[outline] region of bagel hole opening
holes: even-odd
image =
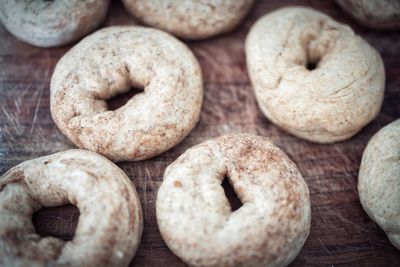
[[[316,69],[318,65],[318,62],[314,62],[310,61],[308,62],[307,62],[306,66],[307,70],[312,71]]]
[[[79,209],[75,206],[71,204],[67,204],[62,206],[52,207],[46,207],[42,208],[35,212],[32,216],[32,222],[34,226],[36,233],[42,237],[42,238],[51,236],[66,241],[71,241],[74,237],[80,214]]]
[[[221,186],[223,187],[225,195],[230,205],[231,209],[232,213],[233,212],[239,209],[243,204],[237,195],[228,177],[226,176],[225,176],[222,182]]]
[[[125,105],[128,101],[136,95],[140,94],[144,92],[144,88],[135,87],[131,87],[130,89],[122,93],[120,93],[106,100],[107,106],[109,111],[113,111],[118,109]]]
[[[322,58],[322,53],[324,52],[319,51],[314,48],[314,49],[311,47],[309,45],[306,51],[306,61],[304,65],[305,68],[310,72],[318,68],[320,62]]]

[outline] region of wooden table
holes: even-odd
[[[202,67],[205,87],[204,102],[200,120],[196,127],[184,141],[166,153],[147,161],[117,163],[133,181],[140,196],[144,215],[144,231],[141,244],[131,266],[185,266],[166,246],[158,231],[155,214],[155,198],[165,168],[188,148],[212,137],[234,132],[247,132],[270,137],[279,146],[296,162],[310,187],[312,207],[312,225],[310,235],[302,250],[290,266],[400,266],[400,252],[391,245],[382,230],[370,220],[360,205],[357,192],[357,177],[362,152],[371,136],[382,127],[400,116],[400,33],[371,31],[356,25],[333,1],[309,0],[267,0],[257,2],[249,15],[237,30],[229,34],[208,40],[187,43],[197,57]],[[262,115],[256,104],[245,66],[244,41],[247,32],[256,19],[272,10],[287,5],[299,5],[312,6],[351,26],[381,53],[385,63],[387,79],[384,104],[378,118],[350,140],[330,145],[313,144],[293,137],[272,124]],[[36,48],[17,40],[0,25],[0,174],[22,161],[75,147],[61,133],[51,119],[49,107],[49,83],[55,65],[59,59],[70,47],[46,49]],[[71,240],[79,215],[78,210],[71,205],[57,208],[45,209],[35,213],[33,220],[38,232],[42,235],[52,235]],[[135,20],[127,14],[119,2],[114,1],[105,25],[136,24]]]

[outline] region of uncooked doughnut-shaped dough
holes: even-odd
[[[266,15],[259,19],[252,28],[246,39],[246,53],[247,65],[250,77],[259,106],[267,118],[274,123],[292,134],[304,139],[320,143],[329,143],[348,139],[376,117],[380,109],[383,99],[385,79],[384,67],[380,55],[370,45],[357,35],[347,26],[339,23],[325,15],[312,9],[299,7],[291,7],[277,10]],[[315,69],[309,70],[306,66],[316,64]]]
[[[49,1],[41,0],[0,0],[0,20],[8,31],[21,40],[33,45],[41,47],[51,47],[63,45],[77,40],[89,33],[99,26],[106,16],[109,6],[110,0],[53,0]]]
[[[177,36],[187,39],[202,39],[210,37],[230,31],[236,27],[248,12],[254,0],[123,0],[124,5],[130,13],[148,25],[167,31]]]
[[[155,29],[135,26],[107,27],[85,38],[62,57],[55,69],[51,82],[51,111],[53,119],[64,134],[78,146],[101,154],[115,161],[130,160],[140,160],[152,157],[165,151],[177,144],[189,133],[198,121],[202,103],[203,89],[201,72],[198,62],[190,50],[181,42],[169,34]],[[123,106],[115,110],[108,110],[106,100],[118,94],[129,91],[131,87],[144,87],[144,92],[134,96]]]
[[[358,187],[361,203],[364,209],[373,220],[385,231],[393,245],[400,249],[400,118],[383,128],[371,138],[363,154],[359,175]]]
[[[351,15],[361,24],[373,29],[389,30],[396,29],[400,29],[400,0],[335,0],[343,9],[345,11]]]
[[[133,184],[122,170],[105,158],[95,153],[83,150],[69,150],[46,156],[26,161],[14,167],[0,177],[0,266],[25,267],[41,267],[45,266],[60,267],[117,267],[128,266],[134,255],[139,245],[143,226],[143,220],[140,202]],[[73,204],[79,208],[80,214],[79,220],[73,240],[66,242],[60,239],[52,237],[41,238],[36,232],[31,220],[32,214],[43,207],[61,206],[68,203]]]
[[[163,182],[158,192],[156,207],[158,225],[163,238],[173,252],[191,266],[213,267],[222,266],[249,266],[256,267],[285,266],[291,262],[301,249],[309,233],[311,208],[308,188],[295,164],[277,147],[266,138],[247,134],[235,134],[224,136],[204,142],[188,150],[166,169]],[[233,212],[225,195],[221,184],[226,174],[243,206]]]

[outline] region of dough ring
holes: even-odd
[[[202,39],[228,32],[234,29],[246,15],[252,6],[253,0],[195,0],[123,0],[124,5],[129,12],[144,23],[153,27],[161,29],[183,38],[188,39]]]
[[[367,213],[386,233],[394,246],[400,249],[400,119],[398,119],[380,130],[380,131],[371,138],[363,154],[362,160],[359,173],[358,190],[362,206]]]
[[[312,9],[297,7],[279,9],[259,19],[252,28],[246,39],[246,57],[249,74],[259,106],[266,117],[275,124],[294,135],[307,140],[320,143],[329,143],[348,139],[376,117],[381,107],[384,92],[385,76],[383,63],[379,53],[348,27],[335,21],[329,17]],[[314,63],[316,69],[311,69]]]
[[[100,153],[115,161],[130,160],[140,160],[152,157],[165,151],[177,144],[192,130],[199,118],[203,94],[203,89],[201,71],[198,63],[191,51],[182,43],[170,35],[155,29],[133,26],[126,27],[111,27],[100,30],[84,39],[61,58],[56,67],[51,82],[51,111],[53,119],[64,134],[79,147]],[[106,100],[116,95],[130,90],[131,86],[136,87],[144,87],[144,93],[135,95],[125,105],[114,111],[108,110]]]
[[[310,202],[308,188],[295,164],[277,147],[266,138],[245,134],[223,136],[203,143],[188,150],[166,169],[163,181],[159,189],[156,204],[157,221],[162,236],[169,248],[179,257],[191,266],[287,266],[299,252],[309,234],[310,226]],[[225,174],[244,206],[232,212],[221,184]]]
[[[143,221],[140,202],[134,186],[122,170],[105,158],[95,153],[83,150],[70,150],[35,159],[26,161],[11,169],[0,178],[0,266],[12,266],[17,267],[34,266],[128,266],[139,245],[143,226]],[[53,237],[42,238],[36,234],[31,219],[32,214],[42,207],[60,206],[71,202],[80,209],[80,217],[73,240],[66,242]]]
[[[361,24],[367,27],[374,29],[389,30],[400,29],[400,0],[335,0],[341,6],[344,11],[348,13],[352,16]]]
[[[53,1],[35,0],[1,0],[0,7],[0,20],[9,32],[19,39],[33,45],[41,47],[49,47],[60,46],[77,40],[88,34],[99,26],[105,18],[109,7],[110,0],[57,0]]]

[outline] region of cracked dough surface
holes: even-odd
[[[171,35],[155,29],[135,26],[121,26],[102,29],[85,38],[62,57],[56,67],[51,80],[51,114],[58,127],[76,146],[100,153],[115,161],[130,160],[140,160],[152,157],[165,151],[177,144],[189,133],[198,121],[202,103],[203,93],[202,75],[198,62],[190,50],[182,43]],[[144,87],[144,92],[134,96],[123,106],[115,110],[108,110],[106,100],[118,94],[129,91],[131,87]]]
[[[335,0],[342,8],[345,11],[351,15],[361,24],[373,29],[385,29],[389,30],[400,29],[400,0]]]
[[[105,158],[95,153],[83,150],[69,150],[62,152],[26,161],[14,167],[0,177],[0,266],[26,267],[53,266],[87,267],[108,266],[128,266],[134,255],[140,243],[143,225],[142,211],[138,196],[133,184],[122,170]],[[65,241],[52,237],[41,238],[35,231],[31,218],[33,213],[43,207],[49,207],[60,206],[69,203],[73,204],[79,208],[80,215],[74,238],[70,241]]]
[[[166,169],[163,180],[158,192],[156,203],[156,211],[158,224],[162,237],[170,249],[190,266],[246,266],[259,267],[285,266],[291,262],[301,249],[309,233],[311,213],[308,187],[297,167],[287,156],[267,138],[248,134],[232,134],[210,140],[189,149]],[[238,210],[232,211],[221,184],[226,175],[243,205]]]
[[[269,120],[294,135],[307,140],[322,143],[329,143],[348,139],[368,123],[375,118],[379,111],[383,100],[385,77],[383,62],[377,51],[348,27],[319,12],[309,8],[297,7],[290,7],[274,11],[260,18],[252,27],[247,37],[245,46],[247,65],[250,77],[260,109]],[[316,64],[315,69],[311,70],[307,69],[307,64]]]
[[[400,249],[400,118],[383,128],[371,138],[363,154],[362,160],[359,173],[358,188],[361,203],[364,209],[368,214],[386,233],[394,246]]]
[[[166,31],[183,38],[188,39],[202,39],[225,33],[234,29],[247,14],[252,6],[253,0],[157,0],[123,0],[124,5],[131,14],[146,24]]]
[[[8,31],[21,40],[33,45],[41,47],[49,47],[60,46],[77,40],[89,33],[99,26],[106,16],[110,2],[110,0],[58,0],[54,1],[32,0],[2,0],[0,3],[0,20]]]

